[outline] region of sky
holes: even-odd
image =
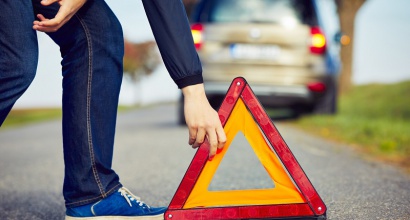
[[[410,45],[409,41],[410,31],[410,14],[408,10],[410,7],[410,0],[367,0],[358,13],[356,20],[355,34],[353,74],[353,79],[356,84],[360,84],[372,82],[396,82],[405,79],[410,79]]]
[[[408,40],[410,33],[410,14],[408,10],[410,6],[410,0],[367,0],[358,13],[356,20],[354,46],[353,80],[355,84],[378,83],[390,83],[410,79],[410,44]],[[38,34],[40,54],[37,75],[31,86],[15,105],[16,108],[28,108],[61,107],[61,71],[59,49],[45,34]],[[132,104],[137,98],[141,104],[149,104],[162,101],[175,101],[181,94],[162,65],[152,76],[144,78],[140,84],[136,85],[125,79],[121,91],[120,104]],[[140,0],[106,0],[122,24],[125,37],[129,40],[135,42],[154,40],[152,33]]]

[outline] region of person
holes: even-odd
[[[162,207],[150,207],[144,203],[121,184],[118,176],[111,167],[112,161],[118,99],[123,74],[122,63],[124,48],[124,42],[121,25],[116,17],[104,0],[0,0],[0,125],[2,124],[15,102],[26,90],[35,76],[38,54],[36,31],[46,32],[60,48],[62,59],[63,92],[62,105],[63,146],[65,169],[63,191],[66,209],[66,219],[105,219],[105,216],[116,216],[118,220],[123,216],[133,216],[125,219],[161,219],[166,208]],[[210,144],[210,159],[216,152],[217,148],[222,148],[226,140],[225,134],[215,110],[212,109],[205,95],[202,77],[202,67],[194,46],[188,23],[181,0],[142,0],[146,13],[166,67],[170,75],[184,95],[184,110],[189,133],[189,144],[196,149],[207,139]]]

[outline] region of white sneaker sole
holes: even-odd
[[[66,215],[65,220],[164,220],[164,218],[163,214],[159,214],[161,215],[149,216],[106,216],[88,217],[75,217],[67,216]]]

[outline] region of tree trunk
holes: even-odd
[[[341,57],[342,67],[340,76],[339,81],[339,93],[344,93],[349,90],[352,84],[352,71],[353,51],[353,47],[355,42],[354,39],[354,26],[356,15],[361,6],[363,5],[366,0],[336,0],[340,20],[340,24],[341,30],[344,34],[350,37],[351,42],[347,45],[342,46],[341,51]]]

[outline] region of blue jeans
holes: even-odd
[[[60,48],[62,58],[63,92],[62,102],[63,114],[63,139],[65,170],[63,193],[67,207],[73,207],[94,202],[106,197],[121,187],[117,174],[111,170],[118,99],[123,74],[122,63],[124,46],[121,25],[111,10],[103,0],[88,0],[75,16],[58,31],[49,35]],[[17,99],[21,96],[31,83],[35,75],[37,65],[38,53],[37,38],[32,26],[36,14],[40,13],[49,18],[54,17],[60,6],[56,5],[46,7],[41,5],[39,0],[0,0],[0,125],[2,124]]]

